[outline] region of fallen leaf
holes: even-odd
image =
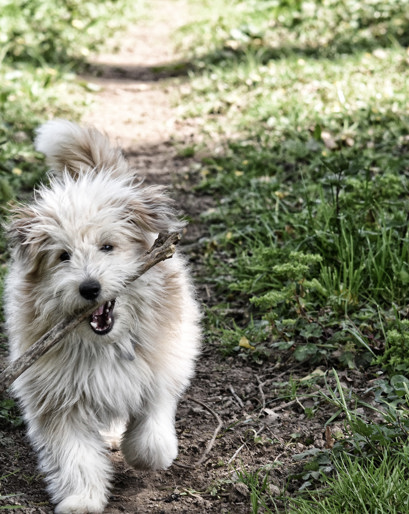
[[[325,375],[325,373],[322,369],[318,368],[312,372],[304,377],[300,379],[300,382],[304,382],[315,378],[320,377]]]
[[[247,348],[253,350],[255,350],[255,347],[251,345],[250,344],[248,339],[244,336],[242,336],[239,342],[239,346],[242,347]]]

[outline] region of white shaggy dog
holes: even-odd
[[[184,226],[176,217],[170,200],[159,186],[144,187],[135,177],[119,149],[110,147],[108,140],[95,129],[85,129],[65,120],[53,120],[39,127],[36,140],[36,149],[46,154],[52,173],[49,187],[40,188],[32,204],[18,207],[12,216],[8,229],[12,260],[5,290],[5,301],[11,360],[15,360],[41,336],[63,318],[96,301],[106,303],[28,369],[14,384],[14,391],[21,403],[30,439],[36,451],[57,513],[103,512],[110,484],[111,466],[106,446],[100,433],[122,419],[126,424],[120,447],[127,462],[137,468],[168,468],[177,455],[177,441],[174,424],[177,401],[189,383],[199,348],[199,314],[184,261],[179,255],[158,264],[119,294],[122,284],[137,272],[142,256],[154,241],[158,232],[179,230]]]

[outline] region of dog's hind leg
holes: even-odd
[[[56,504],[55,513],[61,514],[70,513],[101,513],[106,505],[111,469],[111,465],[107,455],[106,448],[98,432],[76,412],[75,415],[68,415],[57,418],[46,417],[40,418],[31,417],[29,424],[29,435],[39,454],[40,468],[44,473],[52,499]]]
[[[169,467],[177,456],[178,450],[178,446],[175,427],[176,398],[169,392],[162,389],[155,396],[151,395],[144,405],[143,412],[132,416],[123,437],[121,445],[121,449],[128,464],[138,469],[165,469]]]

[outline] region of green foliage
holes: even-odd
[[[123,16],[129,13],[130,3],[119,0],[104,1],[103,3],[94,0],[85,2],[78,0],[56,3],[49,0],[0,0],[1,13],[0,20],[0,41],[3,45],[3,59],[6,63],[23,61],[42,66],[54,64],[59,65],[66,63],[72,66],[74,61],[83,59],[117,29],[123,26]]]
[[[385,350],[383,354],[377,358],[377,362],[392,372],[408,372],[409,368],[409,320],[405,319],[401,320],[397,319],[390,323],[390,328],[386,330],[385,345]]]
[[[302,485],[300,486],[299,491],[303,491],[318,483],[320,485],[325,482],[334,471],[334,464],[329,450],[321,450],[317,448],[313,448],[296,455],[292,458],[298,462],[308,461],[304,465],[301,473],[298,478],[302,480]]]
[[[399,455],[406,443],[409,430],[409,381],[404,376],[398,375],[393,376],[390,380],[380,380],[375,386],[375,400],[380,404],[379,408],[361,401],[357,398],[347,399],[338,376],[334,370],[336,381],[336,388],[330,392],[326,399],[336,405],[346,417],[346,427],[348,436],[334,446],[334,453],[341,452],[346,448],[355,455],[365,459],[381,459],[385,452],[392,456]],[[376,423],[371,422],[370,415],[375,414],[381,418],[380,422]],[[364,406],[367,410],[366,414],[358,413],[357,405]]]
[[[223,62],[255,53],[263,64],[271,59],[277,59],[294,55],[325,59],[337,57],[341,55],[365,51],[369,52],[380,47],[389,47],[395,44],[407,45],[408,4],[407,0],[400,2],[377,0],[369,2],[361,2],[357,0],[331,0],[323,2],[303,2],[299,0],[280,0],[269,2],[257,0],[248,1],[235,0],[228,2],[204,2],[210,14],[199,26],[194,27],[196,37],[194,46],[191,44],[189,49],[206,62]]]
[[[327,425],[340,415],[346,418],[344,430],[331,451],[309,450],[299,457],[304,466],[299,479],[308,497],[293,501],[293,512],[399,512],[407,506],[407,436],[409,429],[408,372],[409,222],[408,55],[409,2],[340,0],[302,2],[297,0],[202,2],[203,21],[183,28],[185,49],[192,61],[191,78],[179,101],[187,116],[200,118],[204,133],[223,142],[215,153],[201,161],[199,191],[214,198],[216,204],[201,216],[210,233],[204,253],[207,283],[212,287],[212,303],[207,330],[210,337],[220,342],[223,353],[250,359],[302,364],[367,369],[369,365],[380,366],[390,373],[391,379],[378,380],[367,386],[378,404],[366,404],[343,390],[339,382],[327,399],[338,409]],[[263,490],[263,481],[254,473],[242,479],[257,491]]]

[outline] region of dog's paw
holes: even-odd
[[[138,469],[165,469],[169,467],[177,456],[178,452],[178,444],[176,436],[172,427],[163,427],[159,431],[159,427],[145,426],[143,430],[138,430],[134,432],[128,432],[122,442],[121,449],[128,464]]]
[[[105,500],[101,501],[84,496],[80,495],[71,495],[66,498],[57,505],[54,511],[57,514],[75,514],[98,513],[102,513],[106,504]]]

